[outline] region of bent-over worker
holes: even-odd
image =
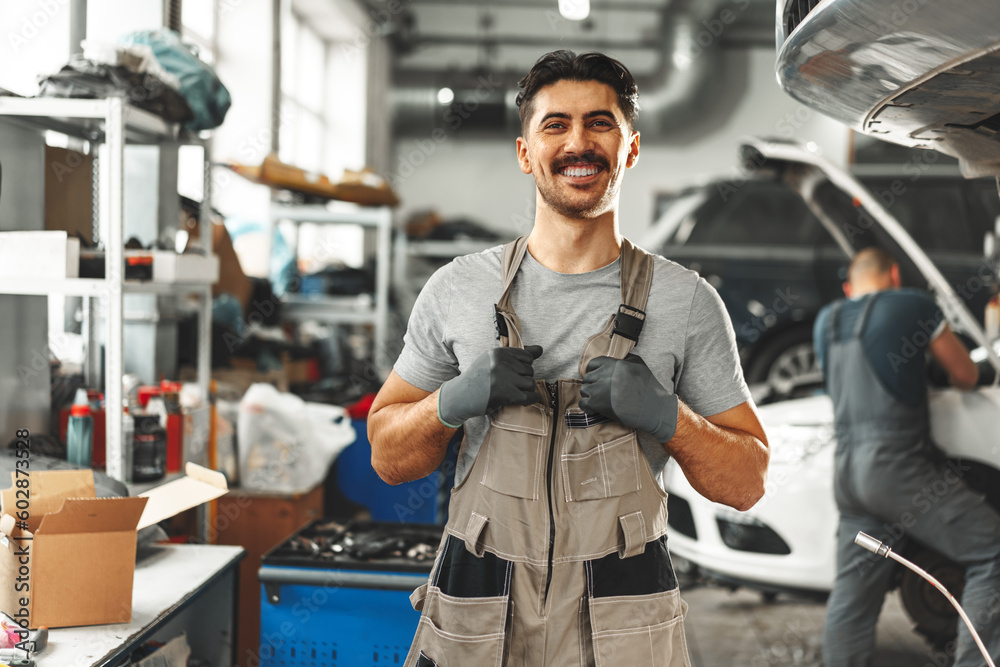
[[[814,338],[827,389],[833,401],[836,438],[834,489],[840,516],[837,541],[837,574],[827,611],[823,648],[825,667],[863,667],[870,664],[875,644],[875,627],[892,575],[893,562],[865,551],[853,543],[861,530],[898,549],[905,534],[936,550],[966,567],[966,583],[961,602],[995,660],[1000,659],[1000,625],[991,606],[1000,587],[1000,516],[962,481],[962,468],[945,465],[929,437],[925,356],[928,351],[943,367],[953,385],[968,390],[977,384],[978,370],[930,294],[914,289],[900,289],[899,265],[881,248],[867,248],[857,253],[850,264],[844,299],[827,306],[815,321]],[[983,665],[983,658],[963,622],[959,622],[956,667]]]

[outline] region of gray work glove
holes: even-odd
[[[456,428],[470,418],[482,416],[493,410],[509,405],[531,405],[539,400],[533,378],[532,362],[542,354],[541,346],[527,346],[523,349],[507,347],[494,348],[479,356],[466,371],[442,384],[438,396],[438,415],[441,422],[449,428]]]
[[[581,389],[580,408],[589,413],[597,413],[618,421],[627,426],[651,433],[661,443],[667,443],[674,435],[678,416],[678,399],[659,383],[643,360],[635,354],[630,354],[624,359],[620,360],[605,356],[593,359],[588,364]]]

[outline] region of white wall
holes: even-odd
[[[165,5],[162,1],[152,2],[137,2],[133,0],[90,0],[87,7],[87,40],[110,45],[117,43],[121,36],[134,31],[155,30],[163,27],[166,23],[164,12]]]
[[[20,2],[0,2],[0,86],[22,95],[35,95],[38,90],[36,76],[56,73],[69,57],[69,19],[70,11],[68,2],[33,0]]]
[[[840,164],[847,162],[848,129],[795,102],[778,87],[774,73],[774,50],[756,49],[745,52],[749,61],[746,92],[731,115],[712,133],[681,145],[647,142],[641,145],[639,162],[624,178],[620,208],[622,233],[636,238],[652,221],[655,194],[714,175],[738,173],[736,166],[737,149],[741,139],[753,135],[776,136],[812,141],[829,157]],[[532,178],[521,173],[516,162],[514,140],[464,140],[439,134],[397,142],[392,169],[402,201],[399,218],[404,221],[412,211],[435,208],[446,218],[464,216],[473,218],[492,228],[526,232],[534,210],[534,187]]]

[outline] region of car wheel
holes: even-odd
[[[798,390],[815,387],[822,384],[822,376],[813,347],[811,327],[798,327],[781,333],[765,343],[749,365],[746,378],[749,383],[767,383],[776,395],[791,396]]]
[[[901,578],[900,587],[901,599],[908,615],[915,624],[915,629],[937,648],[942,648],[957,636],[958,613],[942,593],[920,576],[906,568]],[[912,562],[942,583],[956,598],[960,598],[964,586],[965,576],[964,568],[937,552],[924,547],[918,547],[919,551],[906,555]]]

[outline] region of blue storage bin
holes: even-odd
[[[352,424],[357,434],[355,441],[338,455],[336,462],[336,480],[339,488],[348,499],[368,508],[374,521],[445,524],[450,478],[440,469],[421,479],[395,486],[390,485],[381,480],[371,465],[371,448],[367,435],[367,420],[353,420]]]
[[[304,665],[312,667],[360,667],[389,665],[402,666],[417,627],[420,613],[412,609],[409,600],[410,592],[427,581],[427,576],[406,576],[408,590],[395,590],[346,587],[338,578],[339,571],[326,571],[331,583],[325,585],[316,582],[281,586],[277,603],[270,602],[266,594],[275,587],[262,583],[260,666],[265,667],[280,667]],[[377,577],[368,582],[372,584],[379,582]]]
[[[364,557],[348,548],[335,553],[329,550],[331,544],[344,544],[340,533],[328,528],[335,523],[321,518],[264,555],[260,570],[261,594],[260,667],[380,667],[384,665],[402,666],[416,630],[420,614],[412,608],[408,597],[413,590],[427,581],[443,528],[436,526],[421,526],[392,523],[353,522],[342,524],[350,532],[356,546],[370,536],[369,552],[381,554]],[[420,557],[403,556],[415,544],[423,544]],[[323,544],[326,551],[318,552],[304,545]]]

